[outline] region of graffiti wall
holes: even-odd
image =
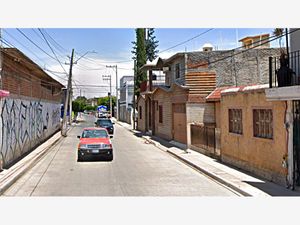
[[[4,168],[8,166],[17,159],[35,147],[57,131],[60,129],[60,103],[47,102],[36,100],[11,98],[1,98],[0,107],[0,133],[1,131],[0,140],[0,151],[4,164]]]

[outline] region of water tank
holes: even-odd
[[[207,44],[204,44],[202,48],[204,52],[205,51],[208,52],[208,51],[212,51],[213,49],[213,45],[209,43],[205,43]]]

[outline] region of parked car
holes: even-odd
[[[110,119],[106,118],[100,118],[95,122],[95,126],[98,127],[106,128],[109,134],[112,135],[113,135],[114,131],[114,126],[113,126],[114,124]]]
[[[111,141],[108,133],[106,129],[104,128],[88,127],[90,128],[84,128],[84,129],[81,136],[77,136],[80,140],[78,147],[78,161],[82,161],[85,157],[89,157],[102,156],[111,161],[113,160],[113,149]]]

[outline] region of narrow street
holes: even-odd
[[[95,117],[91,116],[86,116],[86,122],[80,123],[71,129],[68,134],[68,137],[57,143],[37,165],[30,170],[3,194],[3,196],[238,196],[234,192],[212,180],[172,157],[168,154],[147,143],[142,139],[136,136],[118,124],[115,124],[115,134],[112,140],[114,151],[114,159],[112,162],[99,160],[100,161],[91,161],[77,162],[77,146],[79,141],[76,136],[81,134],[83,127],[94,126]]]

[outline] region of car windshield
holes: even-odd
[[[82,138],[107,138],[108,136],[106,131],[104,130],[84,130],[82,134]]]
[[[97,125],[104,126],[111,126],[112,124],[113,123],[109,120],[98,120],[97,123]]]

